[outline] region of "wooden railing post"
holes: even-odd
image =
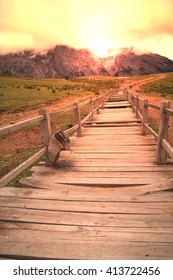
[[[81,137],[82,135],[82,127],[81,120],[80,109],[78,103],[79,102],[76,102],[73,104],[75,108],[74,109],[74,113],[76,121],[76,122],[78,125],[79,126],[77,130],[77,137]]]
[[[91,115],[90,120],[93,120],[94,115],[93,108],[93,100],[91,95],[90,100],[90,109]]]
[[[133,112],[135,112],[135,107],[134,109],[135,103],[135,97],[133,93],[132,94],[131,101]]]
[[[146,133],[145,123],[147,123],[148,119],[148,100],[144,99],[146,100],[143,100],[142,116],[142,135],[145,135]]]
[[[162,145],[162,140],[167,138],[168,134],[169,120],[169,115],[165,113],[165,108],[170,108],[170,102],[166,101],[162,101],[160,107],[160,115],[159,130],[157,144],[156,159],[156,163],[159,164],[166,164],[167,158],[167,154],[165,150]]]
[[[139,95],[136,95],[136,103],[135,101],[136,105],[136,117],[140,116],[138,115],[139,107]]]
[[[104,95],[102,95],[102,104],[101,108],[103,109],[104,105]]]
[[[47,147],[48,147],[50,141],[50,137],[52,133],[51,125],[50,120],[50,115],[48,110],[44,108],[43,108],[39,110],[39,115],[43,115],[45,119],[40,122],[41,128],[42,137],[44,146]],[[45,155],[45,165],[50,165],[50,161],[46,153]]]
[[[97,110],[97,114],[101,113],[100,112],[100,101],[98,95],[97,97],[96,104]]]
[[[127,91],[126,87],[123,91],[124,94],[127,99]]]

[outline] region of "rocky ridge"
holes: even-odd
[[[14,53],[9,53],[5,55],[0,55],[0,75],[12,75],[21,77],[40,78],[68,78],[82,76],[102,75],[105,76],[133,76],[169,72],[173,72],[173,61],[165,57],[153,53],[137,54],[131,49],[124,48],[118,55],[102,58],[93,56],[88,50],[84,49],[78,50],[68,46],[58,45],[44,53],[37,52],[33,50],[26,50]]]

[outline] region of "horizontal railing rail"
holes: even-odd
[[[168,156],[173,159],[173,149],[172,145],[168,142],[167,137],[168,139],[169,117],[173,115],[173,111],[170,107],[170,102],[166,101],[162,101],[160,105],[160,106],[155,104],[149,103],[147,99],[143,99],[136,95],[126,89],[124,91],[126,97],[131,104],[132,108],[133,111],[136,112],[136,116],[139,117],[142,121],[142,135],[144,135],[149,131],[154,137],[157,142],[156,161],[157,164],[166,164]],[[148,108],[152,108],[158,111],[159,111],[159,124],[158,133],[152,128],[148,122],[149,115],[148,112]]]

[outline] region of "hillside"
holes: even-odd
[[[41,78],[72,78],[72,77],[97,75],[108,76],[114,76],[118,77],[125,76],[135,76],[158,73],[173,72],[173,61],[165,57],[153,53],[141,54],[137,54],[131,49],[123,49],[118,55],[102,58],[93,56],[89,51],[84,49],[79,50],[66,46],[58,45],[44,53],[40,53],[33,50],[25,50],[21,52],[11,53],[4,55],[0,55],[0,75],[12,75],[20,77]]]

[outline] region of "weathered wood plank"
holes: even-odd
[[[0,197],[0,211],[4,211],[2,207],[17,208],[21,208],[30,209],[62,211],[88,213],[100,213],[119,214],[123,213],[136,214],[151,214],[149,213],[156,214],[173,214],[173,206],[171,202],[165,203],[153,203],[149,202],[149,203],[144,202],[139,203],[133,202],[97,202],[97,205],[95,202],[77,201],[65,201],[67,200],[62,201],[57,199],[49,201],[44,200],[33,199],[11,198]]]
[[[173,229],[172,227],[166,228],[160,227],[154,228],[150,227],[142,228],[135,227],[137,228],[129,228],[119,227],[117,230],[117,227],[112,227],[90,226],[80,226],[74,225],[70,226],[66,225],[42,224],[27,223],[17,222],[12,222],[0,221],[0,227],[3,231],[4,230],[3,234],[6,232],[4,231],[8,229],[15,230],[34,230],[50,232],[63,233],[67,233],[71,232],[72,234],[76,233],[81,234],[87,233],[88,237],[91,236],[95,236],[99,231],[99,235],[102,236],[105,234],[109,236],[113,235],[117,233],[123,233],[121,234],[128,233],[132,233],[134,237],[136,233],[140,233],[138,234],[145,233],[150,233],[158,235],[162,234],[171,234],[173,233]],[[164,237],[162,240],[164,241]]]
[[[155,172],[153,171],[141,172],[135,173],[138,171],[134,171],[130,172],[130,171],[125,172],[121,171],[95,171],[97,170],[91,171],[76,171],[72,169],[61,170],[55,170],[57,169],[52,170],[44,167],[39,167],[37,166],[31,169],[35,172],[34,173],[33,176],[40,176],[47,177],[45,176],[55,177],[59,177],[72,176],[76,178],[79,177],[87,177],[100,178],[98,177],[105,178],[117,178],[115,177],[127,178],[127,180],[132,177],[134,178],[138,177],[139,178],[149,177],[156,178],[164,177],[165,178],[173,178],[173,172],[166,171],[166,172]]]
[[[68,175],[68,178],[67,176],[61,177],[56,176],[54,179],[55,184],[56,183],[64,184],[68,184],[81,185],[79,184],[88,185],[109,185],[120,186],[141,185],[152,184],[154,183],[165,182],[166,184],[167,178],[162,177],[160,178],[147,177],[147,178],[144,177],[141,181],[141,178],[135,178],[131,177],[127,178],[118,177],[112,178],[99,177],[95,178],[90,177],[84,178],[86,177],[78,177],[76,178],[72,176],[74,175]],[[39,179],[39,176],[36,177]],[[49,179],[53,179],[52,177]],[[45,179],[46,181],[46,176]]]
[[[28,178],[26,179],[22,179],[22,183],[26,188],[5,188],[1,190],[1,197],[6,197],[27,198],[40,199],[53,200],[57,198],[59,200],[64,200],[71,201],[69,200],[82,201],[108,201],[112,202],[116,201],[121,202],[125,201],[144,202],[172,202],[173,198],[173,194],[170,192],[161,192],[161,190],[157,188],[158,189],[149,188],[143,189],[143,186],[137,187],[125,187],[121,188],[107,187],[89,187],[80,185],[64,185],[53,183],[48,183],[42,180]],[[164,189],[167,189],[166,185]]]
[[[96,226],[96,225],[108,227],[110,226],[121,227],[150,227],[148,226],[155,227],[173,227],[173,214],[162,214],[158,215],[152,214],[148,215],[144,214],[130,214],[132,215],[124,214],[113,214],[101,213],[103,214],[95,213],[68,212],[64,211],[53,211],[43,210],[25,209],[4,207],[3,208],[4,211],[1,211],[0,215],[0,219],[4,221],[4,220],[9,221],[17,221],[39,223],[53,224],[76,225],[83,225]]]
[[[6,236],[7,230],[3,229],[0,233],[0,240],[3,247],[3,243],[9,240],[14,241],[18,241],[19,239],[23,242],[27,242],[31,241],[31,235],[35,234],[34,235],[34,241],[44,242],[44,240],[52,239],[58,243],[65,241],[72,242],[81,240],[91,242],[96,242],[101,241],[106,243],[109,242],[125,242],[139,242],[165,243],[170,243],[170,246],[173,246],[173,234],[172,236],[173,231],[169,232],[157,231],[157,228],[147,228],[142,231],[138,232],[139,228],[131,229],[127,230],[126,232],[118,228],[110,227],[108,232],[104,227],[91,227],[79,226],[81,227],[75,226],[54,226],[54,231],[49,230],[49,231],[41,229],[42,224],[37,224],[37,228],[32,228],[33,223],[28,224],[30,225],[21,223],[23,225],[17,229],[8,229],[8,234]],[[49,227],[52,225],[47,225],[45,226]],[[150,229],[152,231],[154,232],[149,232]],[[70,229],[73,227],[74,229]],[[144,232],[147,230],[148,232]]]
[[[137,177],[138,176],[138,172],[158,172],[162,174],[162,172],[164,173],[171,172],[172,175],[173,170],[173,166],[158,166],[156,165],[151,167],[143,166],[116,166],[112,167],[106,166],[108,167],[102,166],[91,166],[67,167],[59,169],[58,170],[70,171],[74,171],[78,172],[79,171],[83,171],[87,172],[89,171],[98,172],[102,171],[103,172],[131,172],[136,173]]]
[[[11,256],[22,257],[28,259],[36,258],[51,259],[91,259],[142,259],[140,260],[147,259],[172,259],[173,255],[173,249],[169,242],[164,244],[160,243],[150,243],[126,242],[121,243],[115,242],[90,242],[86,241],[66,242],[62,242],[58,243],[51,240],[50,241],[46,240],[43,242],[34,241],[34,240],[27,242],[9,240],[8,242],[4,242],[3,246],[0,250],[0,255],[4,257],[5,256]]]

